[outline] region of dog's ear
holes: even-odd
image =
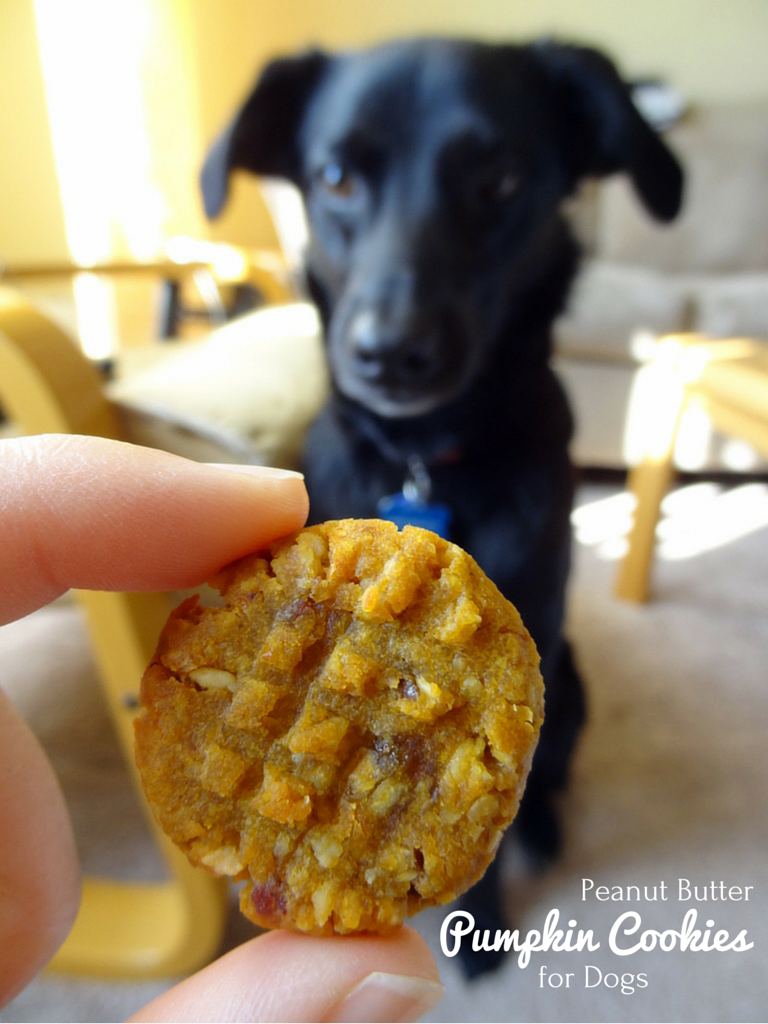
[[[677,160],[658,135],[636,109],[627,86],[622,80],[610,60],[596,50],[542,41],[531,46],[533,54],[554,85],[564,111],[563,124],[568,137],[576,178],[607,175],[620,171],[628,173],[642,202],[650,213],[662,221],[671,221],[678,213],[682,202],[683,172]]]
[[[200,181],[206,215],[212,218],[220,213],[226,203],[230,171],[240,168],[258,174],[286,178],[298,183],[300,164],[297,136],[306,105],[331,59],[320,51],[314,50],[295,57],[277,59],[266,66],[252,91],[232,120],[211,146],[201,172]]]

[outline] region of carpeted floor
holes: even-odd
[[[611,487],[581,488],[569,626],[590,693],[590,717],[564,807],[568,840],[564,860],[545,876],[528,877],[511,854],[506,865],[509,918],[522,934],[542,928],[549,912],[557,910],[560,927],[591,930],[598,950],[533,952],[524,968],[513,953],[496,975],[468,985],[440,948],[439,931],[448,910],[431,911],[414,920],[437,954],[448,993],[429,1021],[764,1021],[768,1003],[768,583],[768,487],[754,483],[723,493],[706,486],[683,491],[672,504],[664,542],[669,560],[658,561],[654,602],[640,608],[615,601],[610,589],[625,508]],[[87,870],[129,877],[153,872],[154,856],[109,732],[77,607],[66,599],[0,632],[0,680],[41,737],[63,780]],[[119,1021],[164,987],[164,983],[119,984],[43,976],[0,1013],[0,1021]],[[728,930],[728,943],[745,929],[748,951],[681,951],[674,935],[692,909],[699,929]],[[619,954],[609,943],[613,925],[627,911],[640,915],[638,932],[615,940],[620,949],[636,945],[645,930],[667,931],[662,943],[676,948]],[[244,938],[248,928],[233,911],[229,942]],[[720,899],[723,893],[749,887],[748,899]]]

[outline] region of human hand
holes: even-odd
[[[196,586],[228,562],[302,526],[309,508],[301,477],[259,467],[209,467],[161,452],[97,438],[49,435],[0,442],[0,624],[25,615],[73,587],[123,591],[179,589]],[[361,936],[324,939],[284,932],[269,933],[249,941],[160,996],[133,1017],[135,1021],[414,1020],[437,1003],[442,993],[434,961],[424,941],[405,927],[389,937]],[[32,734],[0,691],[0,835],[14,839],[0,843],[0,1006],[17,994],[50,960],[72,926],[79,902],[80,878],[72,830],[55,776]]]

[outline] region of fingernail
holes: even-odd
[[[275,467],[250,464],[231,463],[205,463],[210,467],[254,476],[267,477],[275,479],[295,479],[304,480],[304,475],[299,472]]]
[[[351,990],[328,1019],[333,1022],[352,1022],[356,1021],[377,1022],[415,1022],[438,1003],[445,993],[442,984],[421,978],[373,972]]]

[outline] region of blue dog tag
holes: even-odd
[[[408,469],[402,492],[398,494],[386,496],[378,502],[378,512],[381,518],[394,522],[400,529],[407,524],[427,529],[449,540],[449,529],[451,518],[451,512],[448,506],[430,501],[432,486],[428,471],[422,459],[414,455],[408,461]]]
[[[378,511],[381,518],[392,521],[401,529],[405,524],[422,527],[448,539],[451,516],[450,509],[445,505],[434,503],[424,503],[412,500],[402,493],[382,498],[378,505]]]

